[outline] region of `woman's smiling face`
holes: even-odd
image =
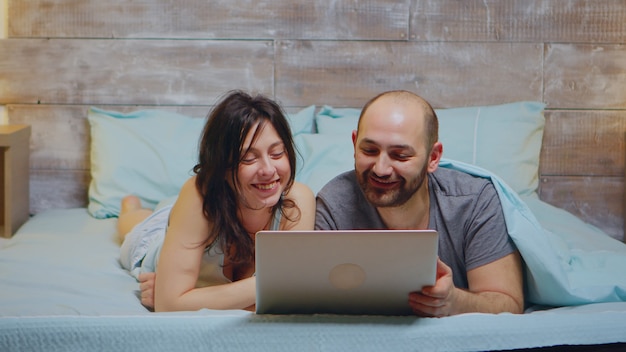
[[[237,170],[237,177],[238,187],[233,187],[232,181],[229,182],[237,194],[242,207],[253,209],[259,209],[271,207],[277,204],[285,188],[289,182],[291,169],[286,149],[282,140],[273,125],[264,120],[250,130],[244,141],[242,148],[242,157]]]

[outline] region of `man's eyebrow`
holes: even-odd
[[[389,146],[389,148],[394,149],[405,149],[413,151],[414,149],[411,145],[405,144],[397,144]],[[377,142],[371,139],[367,138],[363,138],[361,141],[361,143],[370,144],[379,145]]]
[[[375,141],[368,138],[363,138],[361,141],[361,143],[376,144],[378,144]]]

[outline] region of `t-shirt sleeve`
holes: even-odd
[[[485,186],[480,194],[477,198],[477,202],[472,213],[472,220],[469,226],[465,244],[465,252],[466,268],[468,271],[499,259],[515,251],[516,247],[508,235],[502,207],[498,195],[493,185],[490,181]]]
[[[337,226],[332,216],[332,211],[323,197],[323,195],[318,195],[316,198],[316,205],[315,228],[317,230],[337,230]]]

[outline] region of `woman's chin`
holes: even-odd
[[[259,209],[271,208],[275,206],[278,202],[280,198],[280,196],[271,196],[273,197],[269,197],[257,198],[252,202],[249,203],[250,208],[261,210]]]

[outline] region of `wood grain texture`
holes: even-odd
[[[539,42],[600,43],[623,43],[626,39],[626,2],[619,0],[511,0],[506,1],[492,0],[412,0],[410,39],[420,41],[486,41]]]
[[[529,40],[542,41],[542,13],[536,10],[530,11],[545,1],[537,0],[497,1],[480,1],[476,0],[462,1],[413,0],[411,23],[410,39],[420,41],[518,41]]]
[[[409,0],[328,0],[306,1],[277,0],[265,1],[235,0],[211,0],[160,1],[142,0],[129,2],[125,0],[101,1],[55,0],[9,0],[9,37],[72,38],[226,38],[266,39],[271,38],[386,40],[405,40],[408,36]]]
[[[122,40],[74,40],[9,39],[0,41],[0,104],[30,103],[83,104],[210,105],[227,90],[237,88],[273,95],[273,43],[269,41]]]
[[[626,109],[626,45],[597,45],[575,44],[547,44],[546,49],[544,68],[544,101],[552,108],[591,109]]]
[[[607,176],[618,177],[624,175],[624,165],[626,144],[624,140],[624,131],[626,131],[626,111],[591,111],[560,110],[545,112],[546,122],[542,146],[540,174],[545,176],[552,175],[587,176]]]
[[[308,2],[296,2],[285,0],[263,1],[236,0],[206,1],[195,0],[177,1],[135,1],[131,4],[122,0],[99,2],[52,0],[8,0],[10,22],[9,37],[71,38],[209,38],[383,40],[401,40],[408,39],[435,41],[507,41],[623,43],[625,39],[626,5],[622,0],[539,0],[489,1],[467,0],[375,0],[365,1],[343,0],[320,0]]]
[[[542,45],[522,43],[515,44],[481,43],[356,42],[314,41],[279,41],[276,48],[276,95],[287,105],[305,106],[322,102],[337,107],[361,107],[370,98],[383,91],[393,89],[407,89],[422,95],[436,107],[445,107],[496,104],[519,100],[541,100],[542,79],[540,70],[535,69],[541,66]]]
[[[69,208],[86,207],[88,202],[88,189],[91,178],[90,174],[88,170],[41,170],[31,169],[30,178],[30,210],[31,214],[35,214],[45,210],[58,208],[62,209]]]
[[[86,117],[87,107],[56,106],[53,110],[49,106],[33,105],[26,108],[18,106],[9,106],[8,109],[11,123],[27,124],[31,126],[30,159],[31,170],[41,169],[62,170],[84,170],[90,167],[89,155],[90,131]]]
[[[623,199],[624,191],[624,181],[622,177],[553,176],[543,176],[540,180],[540,198],[546,202],[561,208],[579,217],[584,221],[596,226],[612,237],[622,241],[626,241],[624,237]]]

